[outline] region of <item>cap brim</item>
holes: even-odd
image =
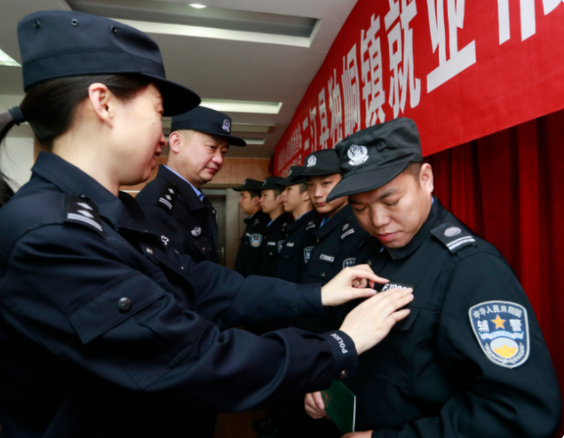
[[[392,166],[375,170],[368,170],[364,172],[359,172],[350,174],[342,179],[328,195],[326,202],[329,202],[338,198],[355,194],[367,192],[384,186],[395,178],[406,168],[409,163],[402,162]]]
[[[340,168],[332,168],[320,166],[310,167],[305,169],[300,173],[299,177],[303,177],[306,178],[312,176],[319,176],[330,175],[340,173]]]
[[[143,73],[142,75],[149,77],[154,80],[155,85],[159,90],[163,99],[164,116],[168,117],[182,114],[191,110],[200,105],[201,101],[200,97],[193,91],[179,84],[157,76]]]
[[[229,135],[226,135],[225,132],[218,132],[202,131],[207,133],[207,134],[220,136],[222,138],[226,139],[228,144],[234,146],[242,147],[247,145],[246,143],[243,139]]]

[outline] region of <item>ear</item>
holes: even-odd
[[[101,122],[107,124],[111,127],[113,127],[115,123],[116,111],[118,106],[118,102],[116,98],[104,84],[98,83],[94,83],[89,86],[89,101],[94,112]]]
[[[176,153],[180,153],[182,144],[183,142],[183,138],[181,134],[177,131],[175,131],[169,134],[169,145],[171,150]]]
[[[309,190],[307,190],[301,193],[302,199],[303,202],[307,202],[311,200],[309,193]]]
[[[283,200],[283,198],[282,194],[281,194],[277,196],[276,199],[276,200],[278,204],[282,204]]]
[[[434,190],[434,177],[431,165],[427,163],[424,163],[421,168],[419,179],[420,184],[423,189],[430,195]]]

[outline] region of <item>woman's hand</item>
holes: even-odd
[[[372,289],[375,283],[385,284],[389,281],[374,274],[367,264],[345,268],[321,289],[322,306],[337,306],[354,299],[370,297],[375,295],[376,291]]]

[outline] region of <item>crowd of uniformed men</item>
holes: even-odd
[[[433,194],[434,184],[431,166],[423,162],[418,131],[412,119],[398,119],[355,133],[332,149],[315,151],[305,157],[303,166],[291,166],[287,177],[270,176],[261,181],[249,178],[233,190],[240,192],[239,208],[248,216],[236,258],[235,270],[245,277],[253,275],[275,277],[297,283],[327,283],[344,268],[365,262],[395,287],[413,288],[415,297],[409,318],[397,324],[385,341],[360,358],[358,373],[342,380],[357,396],[356,423],[359,437],[550,437],[560,421],[560,400],[556,377],[536,317],[519,283],[502,255],[446,210]],[[157,177],[136,197],[148,218],[180,253],[189,254],[195,261],[217,261],[218,229],[215,210],[200,189],[220,171],[229,145],[244,146],[246,142],[230,134],[231,120],[226,114],[201,107],[173,118],[168,165],[161,165]],[[304,396],[269,403],[270,416],[253,424],[260,437],[336,437],[342,435],[326,414],[320,393]],[[249,325],[248,330],[259,334],[289,326],[317,333],[338,328],[346,315],[360,300],[327,311],[323,316]]]

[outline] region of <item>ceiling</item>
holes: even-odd
[[[113,18],[136,20],[137,26],[151,35],[161,48],[167,77],[194,90],[204,99],[225,99],[242,101],[281,102],[282,106],[279,114],[256,114],[240,112],[227,112],[233,119],[234,129],[233,134],[248,139],[265,139],[264,145],[250,145],[243,148],[231,147],[228,157],[270,158],[308,87],[321,65],[335,38],[357,0],[197,0],[209,7],[198,12],[179,0],[74,0],[0,0],[0,49],[20,63],[16,31],[18,21],[26,15],[41,10],[71,9],[70,4],[79,9],[102,13]],[[0,95],[23,95],[21,69],[17,67],[0,66]],[[247,131],[248,125],[266,125],[265,133]],[[151,17],[166,25],[143,22]],[[19,130],[20,136],[30,132],[29,127]],[[183,8],[190,12],[183,13]]]

